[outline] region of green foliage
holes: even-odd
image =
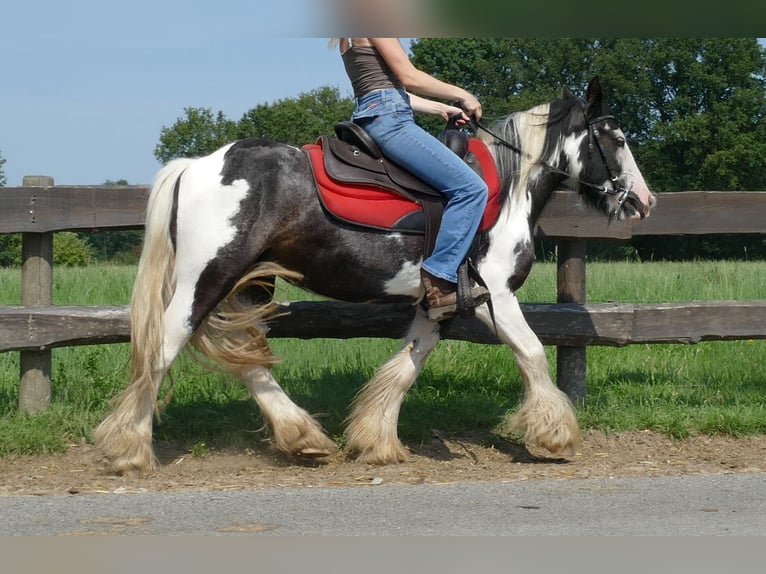
[[[93,256],[90,246],[73,232],[59,232],[54,234],[53,243],[53,259],[54,265],[75,266],[85,266],[92,262]]]
[[[76,266],[82,266],[87,265],[93,261],[93,255],[92,250],[88,242],[73,232],[56,232],[53,237],[53,265]],[[0,234],[0,267],[17,266],[22,265],[22,234]]]
[[[353,109],[353,100],[349,98],[340,98],[339,89],[325,86],[315,90],[301,94],[296,98],[283,99],[271,104],[261,104],[245,113],[237,126],[237,134],[239,138],[264,138],[298,146],[308,143],[312,143],[321,135],[332,134],[334,125],[342,120],[348,119]]]
[[[171,128],[163,127],[160,134],[160,143],[155,147],[154,154],[157,159],[163,163],[177,157],[196,157],[206,155],[230,141],[236,139],[236,123],[227,119],[222,111],[215,114],[208,108],[186,107],[184,111],[186,115],[184,119],[179,118]]]
[[[15,266],[21,266],[21,245],[22,241],[21,234],[16,233],[14,234],[0,234],[0,267]]]
[[[78,237],[87,242],[96,261],[106,261],[118,264],[132,264],[138,262],[144,234],[143,230],[128,230],[124,231],[98,230],[100,231],[78,233]]]
[[[754,39],[704,39],[692,38],[643,41],[641,45],[647,54],[648,77],[652,84],[642,98],[651,105],[648,113],[631,115],[646,122],[645,134],[638,140],[642,147],[637,155],[652,181],[661,186],[658,191],[702,190],[764,190],[766,175],[760,166],[766,150],[766,127],[763,122],[766,111],[764,96],[764,77],[766,73],[766,61],[763,50]]]

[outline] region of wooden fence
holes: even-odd
[[[691,192],[660,194],[657,211],[646,221],[608,225],[604,217],[588,208],[573,192],[557,191],[542,213],[535,236],[557,240],[557,303],[521,305],[530,326],[546,345],[556,345],[558,384],[574,400],[585,397],[585,345],[620,346],[637,343],[694,343],[702,341],[766,338],[766,300],[671,303],[660,304],[586,303],[586,240],[625,240],[635,235],[766,234],[766,192]],[[0,188],[0,233],[22,233],[21,306],[0,306],[0,351],[21,351],[19,410],[35,413],[47,409],[51,387],[51,347],[124,342],[129,341],[129,321],[127,307],[55,306],[52,300],[53,232],[68,230],[141,229],[148,190],[146,186],[54,186],[51,177],[25,178],[23,187]],[[402,337],[414,310],[407,305],[367,305],[332,302],[294,302],[284,304],[286,314],[274,322],[270,336],[304,338]],[[457,320],[443,330],[443,337],[491,344],[498,342],[491,331],[477,321]]]

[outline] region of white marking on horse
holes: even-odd
[[[179,282],[189,281],[194,284],[210,261],[216,258],[218,250],[233,240],[237,231],[232,222],[249,190],[249,185],[245,179],[236,180],[230,185],[222,185],[220,175],[225,153],[231,146],[226,146],[213,154],[200,159],[190,166],[182,177],[178,203],[177,258],[179,262],[175,269],[183,269],[184,277],[176,277]]]
[[[576,189],[574,182],[575,179],[580,177],[582,171],[583,165],[579,160],[580,151],[583,140],[586,136],[586,132],[578,134],[572,134],[565,138],[562,144],[562,148],[566,157],[568,158],[568,168],[567,170],[570,175],[569,181],[571,182],[569,188]]]
[[[418,298],[422,289],[420,277],[420,268],[422,259],[414,263],[405,261],[401,268],[393,278],[385,282],[384,287],[386,294],[393,295],[403,295]]]
[[[645,208],[651,208],[655,206],[656,202],[656,198],[649,189],[630,149],[626,142],[624,146],[618,150],[617,157],[622,169],[623,175],[627,189],[636,194]],[[621,130],[617,130],[618,137],[625,137]],[[646,209],[646,215],[649,215],[649,209]]]

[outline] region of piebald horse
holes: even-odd
[[[419,273],[424,240],[421,234],[365,229],[334,220],[318,200],[315,177],[305,150],[269,140],[257,139],[233,142],[204,157],[172,160],[158,172],[148,199],[144,243],[131,300],[131,381],[95,432],[95,441],[117,473],[138,473],[153,470],[158,465],[152,449],[152,426],[160,385],[169,368],[187,343],[245,383],[268,423],[275,447],[286,453],[316,456],[328,455],[336,446],[310,414],[291,401],[271,373],[274,360],[266,339],[267,322],[274,312],[273,281],[278,277],[329,298],[352,302],[420,301],[422,294]],[[513,352],[524,383],[524,399],[511,421],[528,444],[537,444],[557,455],[572,455],[579,446],[579,427],[571,401],[552,382],[543,345],[525,321],[514,293],[524,283],[533,262],[533,225],[556,187],[571,187],[612,220],[646,218],[655,202],[627,144],[625,136],[605,102],[600,82],[594,77],[582,99],[564,88],[562,97],[511,115],[477,133],[495,164],[500,181],[496,221],[480,235],[474,263],[489,288],[494,314],[486,304],[476,309],[476,317],[492,327]],[[398,414],[404,398],[440,338],[439,324],[431,321],[419,306],[400,350],[387,361],[357,395],[345,431],[347,454],[367,463],[386,464],[406,460],[406,451],[397,435]]]

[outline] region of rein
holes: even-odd
[[[541,161],[536,162],[549,171],[575,180],[580,184],[596,190],[604,195],[616,196],[617,203],[615,208],[610,214],[610,218],[615,217],[629,196],[630,189],[618,185],[618,177],[614,173],[610,165],[596,124],[615,118],[611,115],[605,115],[588,120],[589,154],[592,155],[594,139],[611,183],[611,187],[598,185],[572,176],[565,171]],[[501,144],[520,155],[524,155],[531,159],[531,155],[525,152],[492,131],[479,121],[472,117],[472,122],[479,128],[491,136]]]

